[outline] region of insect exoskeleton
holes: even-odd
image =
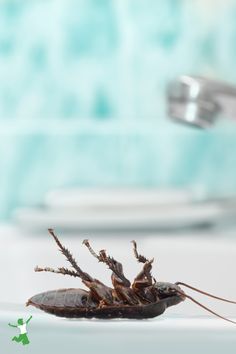
[[[48,267],[41,268],[37,266],[35,272],[51,272],[80,278],[88,290],[73,288],[54,290],[43,292],[32,297],[28,300],[26,306],[31,305],[44,311],[58,316],[70,318],[101,318],[105,319],[118,318],[140,319],[151,318],[161,315],[168,307],[176,305],[182,302],[187,298],[211,313],[230,322],[234,322],[214,312],[194,299],[183,291],[179,285],[184,286],[208,296],[224,301],[232,303],[236,302],[221,298],[202,291],[185,283],[177,282],[178,283],[157,282],[151,274],[153,259],[150,260],[138,253],[136,241],[132,241],[134,255],[138,262],[143,264],[142,269],[134,279],[132,283],[125,277],[122,264],[108,255],[105,250],[100,250],[97,254],[93,249],[87,239],[82,242],[88,249],[91,254],[100,262],[105,263],[112,272],[111,276],[112,286],[111,288],[82,270],[68,249],[63,246],[54,232],[53,229],[49,229],[49,233],[54,239],[60,250],[70,264],[72,269],[62,267],[55,269]]]

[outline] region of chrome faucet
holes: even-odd
[[[181,76],[169,84],[167,91],[167,108],[169,116],[176,121],[202,128],[206,128],[212,126],[220,114],[224,114],[236,120],[236,87],[217,81],[201,77],[193,76]]]

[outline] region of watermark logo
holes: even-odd
[[[27,326],[30,321],[32,318],[32,316],[30,316],[26,321],[25,323],[22,318],[19,318],[17,321],[17,325],[14,325],[10,323],[7,324],[11,327],[18,328],[20,331],[20,335],[18,336],[14,336],[12,339],[12,341],[14,341],[18,343],[22,343],[22,345],[28,345],[30,342],[27,335]]]

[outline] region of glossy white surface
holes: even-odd
[[[128,353],[142,354],[148,352],[187,354],[211,353],[218,354],[224,353],[231,354],[235,353],[236,337],[236,329],[234,325],[222,322],[215,319],[201,318],[187,318],[166,316],[150,320],[137,321],[125,320],[67,320],[34,311],[25,311],[21,306],[0,306],[0,321],[1,331],[0,335],[1,347],[2,352],[9,354],[28,351],[27,352],[35,354],[49,353],[91,353],[106,354],[111,353],[115,354]],[[20,314],[25,320],[31,314],[34,316],[28,326],[28,336],[31,342],[27,348],[23,347],[15,342],[11,342],[11,338],[17,333],[16,329],[7,326],[8,322],[15,323]]]

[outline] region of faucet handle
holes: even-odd
[[[167,104],[169,116],[176,121],[183,123],[192,125],[201,128],[206,128],[212,126],[220,113],[223,112],[236,118],[236,88],[230,85],[217,81],[201,77],[193,76],[182,76],[168,84],[167,95]]]

